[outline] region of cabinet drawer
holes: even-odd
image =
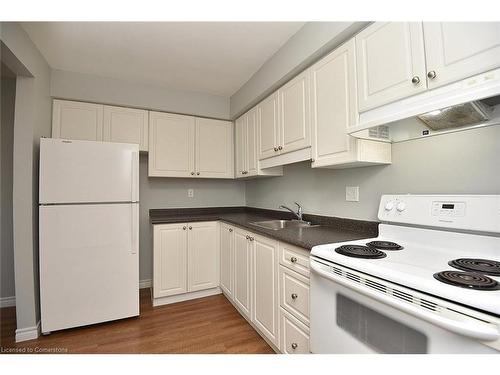
[[[309,329],[282,308],[280,310],[281,334],[281,351],[285,354],[310,354],[309,343]]]
[[[280,264],[289,268],[305,276],[309,277],[309,256],[310,252],[302,248],[280,242]]]
[[[280,265],[280,303],[281,307],[291,313],[303,323],[309,326],[309,279]]]

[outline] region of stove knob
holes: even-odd
[[[387,211],[391,211],[394,207],[394,202],[392,201],[388,201],[385,206],[385,210]]]
[[[396,208],[397,208],[398,211],[401,212],[405,210],[406,208],[406,204],[403,202],[399,202]]]

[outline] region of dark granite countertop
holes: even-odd
[[[149,213],[151,224],[157,224],[176,223],[202,221],[221,221],[241,227],[253,232],[310,250],[313,246],[324,244],[377,237],[378,233],[378,222],[364,221],[333,217],[304,214],[303,219],[321,226],[302,228],[292,228],[277,230],[270,230],[250,224],[251,222],[275,219],[293,219],[291,213],[280,211],[246,207],[212,207],[208,208],[150,209]]]

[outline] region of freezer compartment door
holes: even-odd
[[[137,145],[117,143],[82,141],[42,138],[40,142],[40,191],[39,198],[41,204],[62,203],[89,203],[112,202],[134,202],[139,200],[139,151]]]
[[[64,205],[40,207],[40,287],[42,332],[47,332],[139,315],[138,220],[138,204],[101,204],[99,205]]]

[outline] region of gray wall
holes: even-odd
[[[0,105],[1,123],[0,135],[1,141],[1,230],[0,267],[0,298],[15,296],[14,267],[13,224],[13,211],[12,198],[13,176],[13,152],[15,93],[16,80],[12,78],[6,78],[2,77],[0,85],[0,93],[1,101]]]
[[[294,35],[235,93],[231,96],[230,103],[231,119],[235,118],[263,99],[268,95],[321,57],[329,52],[370,23],[366,22],[308,22]]]
[[[229,119],[229,98],[208,94],[191,92],[146,84],[65,71],[57,70],[51,70],[51,97],[94,102],[106,104],[128,106],[154,110],[203,116],[224,119]]]
[[[147,178],[147,155],[140,155],[140,280],[152,279],[152,234],[149,219],[149,208],[203,207],[220,206],[245,206],[245,183],[241,181],[229,180],[207,179],[157,178]],[[194,198],[188,198],[186,191],[190,188],[194,189]]]
[[[18,329],[36,327],[39,317],[38,248],[38,166],[39,140],[41,136],[50,136],[51,120],[50,69],[44,58],[19,24],[14,22],[2,22],[0,26],[0,37],[2,44],[2,61],[17,75],[16,86],[14,136],[13,167],[13,225],[14,247],[16,311],[16,321]]]
[[[276,208],[281,204],[293,205],[294,200],[304,205],[304,212],[377,221],[377,210],[381,194],[419,193],[424,194],[500,194],[500,126],[491,127],[393,144],[392,149],[392,164],[387,166],[368,167],[339,170],[311,169],[306,162],[284,167],[284,177],[256,180],[247,183],[246,192],[246,205],[266,208]],[[360,186],[360,202],[345,202],[345,186]]]

